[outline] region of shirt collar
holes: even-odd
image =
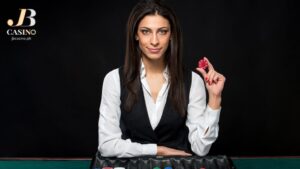
[[[140,76],[141,80],[142,79],[146,77],[146,73],[145,66],[141,58]],[[169,71],[168,66],[166,66],[163,72],[163,75],[166,81],[167,83],[169,79]]]

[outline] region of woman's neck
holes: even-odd
[[[164,59],[163,58],[156,60],[152,60],[145,57],[142,57],[142,60],[145,67],[146,72],[152,74],[162,73],[164,71],[165,67]]]

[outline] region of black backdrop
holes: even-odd
[[[0,110],[0,157],[91,157],[97,149],[98,140],[97,135],[98,111],[100,102],[102,82],[106,73],[114,68],[119,67],[123,62],[125,35],[125,24],[130,11],[136,1],[89,1],[71,2],[51,1],[36,2],[32,1],[2,2],[0,9],[0,57],[1,61],[0,72],[1,79]],[[216,69],[221,72],[227,77],[226,86],[224,90],[219,138],[212,147],[210,154],[225,154],[233,156],[257,156],[300,155],[299,114],[299,90],[298,73],[299,41],[297,36],[299,29],[299,20],[296,13],[298,9],[294,1],[273,0],[199,1],[169,1],[169,4],[174,8],[180,20],[183,31],[184,43],[184,60],[187,68],[194,69],[199,58],[204,55],[212,61]],[[29,41],[12,41],[5,31],[10,28],[6,23],[8,19],[18,20],[19,8],[32,8],[37,12],[35,29],[38,33]]]

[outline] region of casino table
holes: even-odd
[[[81,158],[82,159],[66,158],[61,159],[53,158],[0,158],[0,169],[88,169],[91,163],[91,159]],[[292,157],[231,157],[231,158],[236,169],[300,169],[300,157],[290,156]]]

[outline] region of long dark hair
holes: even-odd
[[[170,77],[170,83],[169,96],[172,100],[172,104],[174,105],[176,110],[182,115],[185,115],[186,111],[186,101],[184,83],[183,76],[182,53],[182,43],[181,30],[177,19],[173,10],[158,0],[143,0],[136,5],[132,10],[129,17],[127,24],[126,47],[125,61],[124,68],[124,84],[128,92],[127,97],[125,101],[124,107],[126,111],[131,111],[132,107],[137,101],[140,88],[140,66],[141,58],[142,54],[140,49],[138,43],[135,38],[140,21],[147,15],[153,15],[157,14],[167,19],[169,22],[171,29],[171,40],[168,48],[164,56],[165,62],[168,66]]]

